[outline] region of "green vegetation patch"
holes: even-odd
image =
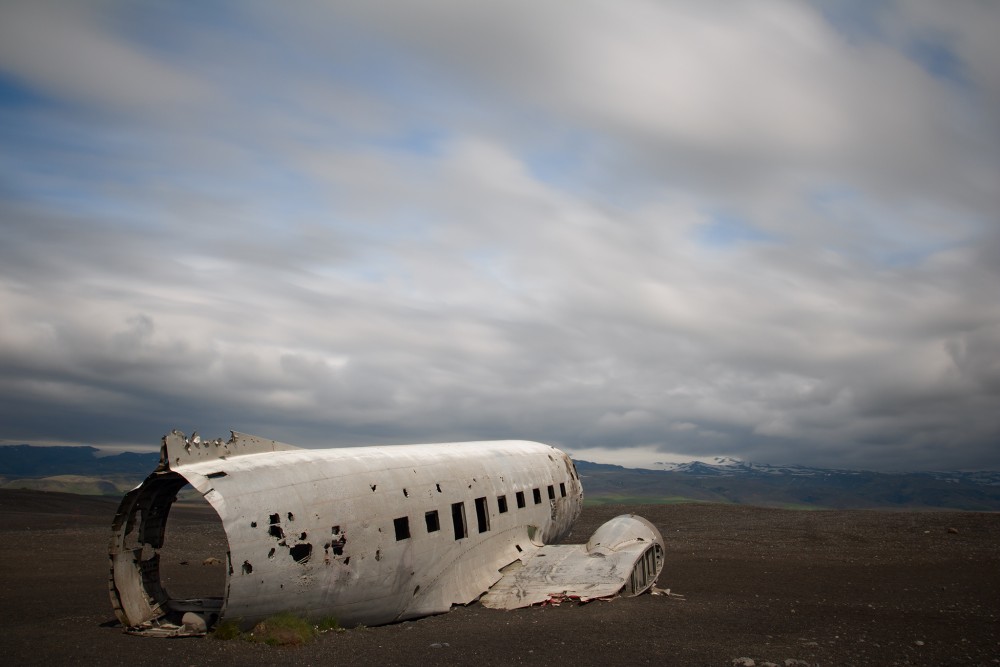
[[[813,511],[826,510],[830,508],[818,505],[802,503],[779,503],[772,506],[782,509],[808,511]]]
[[[222,640],[243,639],[247,641],[263,643],[274,646],[292,646],[305,644],[323,633],[333,631],[342,631],[336,618],[326,617],[313,624],[305,619],[288,612],[284,612],[269,617],[258,623],[247,633],[241,632],[238,621],[226,621],[216,626],[211,634],[212,638]]]
[[[233,640],[241,637],[243,633],[240,631],[239,624],[235,621],[225,621],[215,626],[210,636],[214,639],[221,640]]]
[[[260,622],[254,627],[250,634],[251,641],[260,642],[275,646],[301,645],[313,639],[318,633],[317,628],[302,618],[286,612],[271,616]]]
[[[603,494],[599,496],[585,496],[584,505],[630,504],[671,504],[694,503],[702,503],[706,502],[705,500],[681,496],[640,496],[608,494]]]
[[[325,617],[318,622],[315,627],[319,633],[323,633],[333,631],[339,632],[343,630],[339,625],[339,623],[337,619],[333,617]]]

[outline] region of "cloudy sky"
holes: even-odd
[[[0,0],[0,440],[154,447],[171,428],[224,437],[231,428],[307,446],[518,438],[544,441],[591,460],[635,464],[728,455],[754,461],[879,469],[1000,468],[1000,3],[985,1],[688,1],[154,2]]]

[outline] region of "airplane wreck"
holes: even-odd
[[[157,636],[203,635],[220,621],[235,621],[245,630],[274,613],[288,612],[310,619],[333,617],[343,626],[385,624],[449,611],[452,606],[479,600],[486,608],[511,609],[567,598],[583,600],[637,595],[651,589],[663,566],[663,540],[657,528],[643,518],[625,514],[604,523],[584,545],[553,544],[566,536],[582,509],[583,491],[575,466],[566,454],[551,446],[528,441],[499,441],[311,450],[235,432],[229,440],[204,440],[175,431],[163,437],[159,466],[142,483],[124,496],[111,526],[109,591],[115,613],[128,632]],[[224,596],[174,599],[160,580],[160,561],[169,511],[181,488],[190,483],[220,517],[228,544]]]

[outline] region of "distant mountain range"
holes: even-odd
[[[1000,511],[1000,471],[886,473],[750,463],[728,458],[718,458],[711,463],[695,462],[675,464],[658,464],[663,468],[654,470],[624,468],[619,466],[577,461],[577,467],[583,481],[586,497],[593,502],[685,502],[692,501],[721,502],[776,507],[850,509],[873,508],[926,509],[955,509],[985,511]]]
[[[967,482],[978,485],[1000,486],[1000,471],[931,471],[911,473],[876,473],[868,471],[841,469],[826,469],[795,465],[777,465],[753,463],[730,457],[716,457],[709,463],[696,461],[685,463],[656,463],[657,470],[669,471],[702,476],[749,476],[760,475],[813,477],[873,475],[879,474],[894,477],[914,475],[950,482]]]
[[[575,461],[583,482],[586,502],[635,504],[690,502],[717,502],[806,509],[852,509],[856,508],[941,509],[1000,511],[1000,471],[888,473],[760,464],[720,457],[709,462],[661,463],[656,470],[626,468],[614,465]],[[159,453],[124,453],[100,457],[98,448],[81,446],[44,447],[25,445],[0,446],[0,488],[27,488],[95,495],[117,495],[137,484],[157,466]]]
[[[125,452],[109,456],[98,456],[100,450],[90,446],[35,446],[23,444],[19,445],[0,446],[0,475],[34,477],[70,474],[82,475],[105,474],[132,474],[144,477],[154,469],[159,461],[159,452],[140,453]]]
[[[125,452],[109,456],[98,456],[99,449],[88,446],[50,446],[10,445],[0,447],[0,488],[25,488],[46,491],[56,491],[89,495],[117,495],[135,486],[157,466],[160,454],[154,452],[146,453]]]

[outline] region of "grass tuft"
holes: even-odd
[[[238,621],[226,621],[217,625],[212,631],[211,637],[218,640],[230,640],[242,638],[247,641],[262,643],[274,646],[290,646],[304,644],[325,632],[344,632],[337,619],[331,616],[322,618],[315,625],[292,613],[284,612],[269,617],[260,622],[248,633],[241,632]]]
[[[341,631],[338,620],[333,617],[327,617],[320,619],[316,626],[317,632],[322,633],[333,631]]]
[[[274,646],[288,646],[304,644],[314,638],[318,633],[317,629],[307,621],[293,614],[285,612],[271,616],[260,622],[254,627],[250,634],[250,640]]]
[[[210,636],[214,639],[219,640],[232,640],[242,637],[242,633],[237,622],[228,620],[215,626]]]

